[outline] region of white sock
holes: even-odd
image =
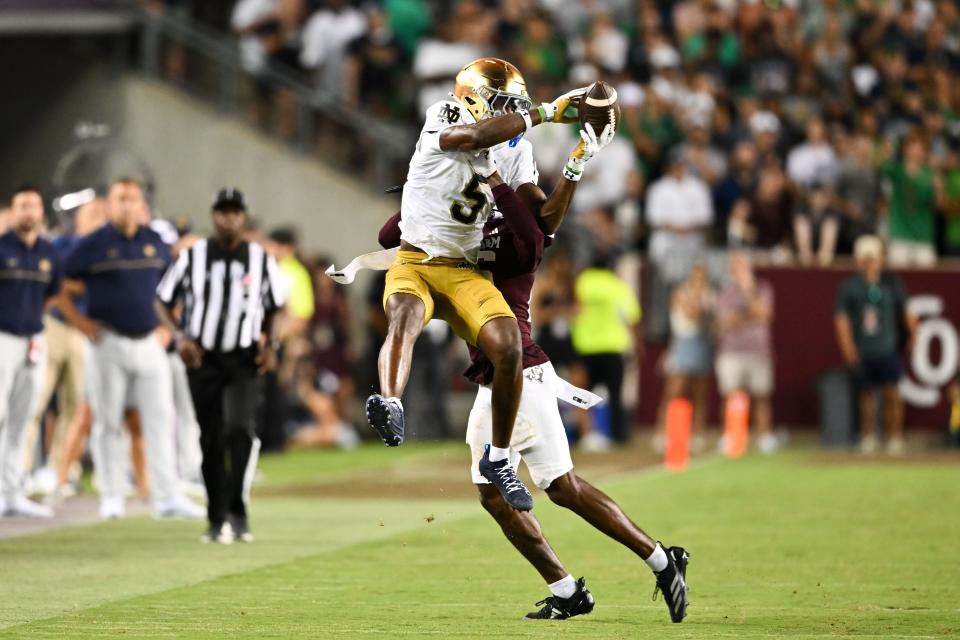
[[[396,402],[396,404],[400,407],[401,411],[403,411],[403,407],[401,399],[398,397],[387,397],[389,398],[385,398],[389,401]]]
[[[572,597],[577,592],[577,585],[572,575],[568,574],[559,581],[549,584],[548,587],[553,595],[565,599]]]
[[[650,556],[644,562],[655,572],[660,572],[667,568],[668,564],[668,558],[666,552],[658,542],[656,547]]]
[[[507,459],[509,456],[509,448],[501,448],[491,445],[489,452],[489,459],[491,462],[495,462]]]

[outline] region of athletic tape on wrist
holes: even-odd
[[[530,130],[533,126],[532,119],[528,110],[524,109],[517,111],[522,117],[524,121],[525,125],[525,130]],[[541,116],[542,119],[542,113]]]
[[[563,168],[563,177],[570,181],[577,182],[581,179],[585,162],[579,160],[575,158],[570,158]]]

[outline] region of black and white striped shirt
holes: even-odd
[[[265,315],[279,309],[284,304],[285,288],[275,259],[267,253],[262,246],[254,242],[244,242],[232,253],[228,253],[215,242],[204,239],[199,241],[188,250],[184,250],[165,273],[157,288],[158,298],[169,307],[182,300],[184,304],[182,323],[186,335],[198,342],[205,350],[226,353],[255,346],[260,335]]]

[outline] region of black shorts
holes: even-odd
[[[869,388],[897,384],[902,374],[902,368],[899,355],[895,354],[889,356],[862,360],[859,369],[859,381],[862,387]]]

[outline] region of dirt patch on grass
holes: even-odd
[[[258,496],[315,498],[320,497],[340,498],[461,500],[475,498],[477,494],[469,472],[470,459],[468,450],[464,447],[463,456],[440,456],[433,460],[420,460],[375,471],[365,471],[349,477],[334,480],[261,487],[255,492]],[[627,447],[600,453],[574,453],[574,462],[578,474],[587,480],[600,482],[607,478],[659,464],[659,458],[639,447]],[[521,476],[530,488],[535,488],[521,463]]]

